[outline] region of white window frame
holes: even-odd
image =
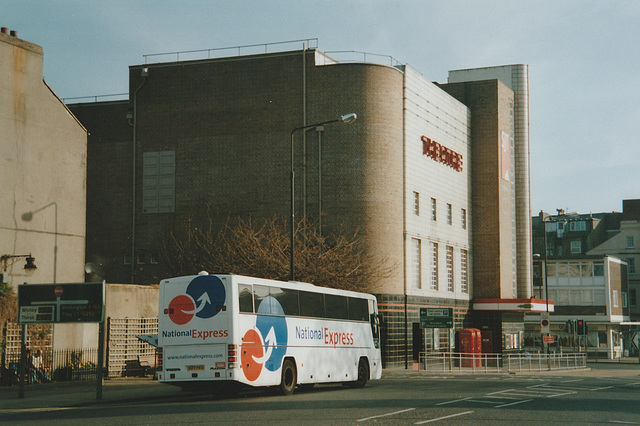
[[[453,246],[446,246],[446,259],[447,281],[447,289],[450,293],[454,291],[454,255],[453,250],[454,252]]]
[[[437,201],[435,198],[431,198],[431,202],[432,218],[433,221],[437,221]]]
[[[412,287],[416,289],[422,289],[421,274],[421,240],[417,238],[411,238],[411,242],[412,260],[411,265]]]
[[[431,266],[430,264],[431,272],[431,276],[430,289],[437,291],[439,287],[438,284],[438,243],[434,242],[431,242]]]
[[[464,249],[461,249],[460,259],[461,263],[461,277],[460,275],[461,283],[461,292],[467,294],[468,294],[468,251]]]
[[[420,204],[419,193],[415,191],[413,192],[414,196],[414,214],[417,216],[419,216],[420,208]]]

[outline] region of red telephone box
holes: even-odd
[[[478,329],[469,328],[467,329],[463,329],[458,332],[458,352],[464,355],[461,361],[461,367],[481,367],[481,362],[482,344],[481,331]]]

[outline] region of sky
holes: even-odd
[[[316,39],[320,51],[357,51],[390,56],[403,64],[407,64],[431,81],[446,82],[449,70],[521,63],[529,65],[530,95],[531,207],[533,216],[541,210],[552,213],[561,208],[568,212],[591,213],[622,211],[622,199],[640,199],[640,0],[395,0],[391,1],[373,0],[196,0],[1,0],[0,25],[16,31],[19,38],[44,47],[44,79],[61,98],[117,94],[128,92],[128,67],[146,62],[143,55],[309,39]],[[302,49],[302,42],[292,47]]]

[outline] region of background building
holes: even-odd
[[[531,298],[531,253],[516,243],[530,232],[530,212],[523,220],[518,209],[528,209],[528,114],[516,114],[528,109],[528,92],[516,92],[500,81],[502,66],[494,69],[495,76],[479,81],[435,85],[407,66],[337,61],[316,49],[130,66],[129,100],[70,104],[70,108],[89,130],[87,256],[93,276],[113,282],[152,283],[164,276],[165,267],[159,261],[159,249],[170,232],[180,232],[188,218],[193,224],[225,223],[228,217],[289,217],[291,130],[356,112],[359,120],[348,126],[334,124],[296,134],[295,152],[297,217],[317,218],[321,207],[323,233],[361,231],[369,255],[394,266],[392,276],[370,283],[368,291],[376,294],[386,319],[384,356],[387,366],[405,364],[422,349],[449,348],[451,336],[446,330],[417,328],[420,307],[449,307],[454,309],[455,329],[471,325],[470,302],[478,295],[506,299]],[[474,318],[478,325],[487,323],[497,334],[495,349],[502,350],[503,318],[499,315]],[[516,70],[527,81],[527,66],[507,66]]]
[[[623,212],[595,213],[586,214],[568,213],[559,208],[557,216],[542,212],[532,220],[534,253],[540,254],[534,272],[534,291],[537,297],[545,298],[545,291],[557,308],[550,321],[560,339],[560,343],[570,347],[575,344],[574,330],[567,326],[567,321],[580,319],[588,323],[587,344],[590,356],[603,356],[614,358],[627,354],[636,355],[638,351],[638,335],[639,317],[636,297],[639,287],[639,279],[635,267],[639,252],[635,246],[640,234],[639,200],[623,200]],[[539,340],[539,333],[534,326],[527,326],[532,340]],[[544,276],[544,266],[545,241],[548,262],[546,288]]]
[[[55,283],[84,282],[86,175],[86,131],[43,80],[43,52],[41,47],[18,38],[16,34],[3,29],[0,33],[0,131],[2,135],[0,146],[0,180],[3,184],[0,190],[0,254],[3,258],[0,268],[3,280],[14,287],[24,283]],[[97,327],[93,325],[56,325],[54,333],[54,346],[77,348],[97,346]],[[25,275],[23,254],[34,257],[37,268],[31,275]]]

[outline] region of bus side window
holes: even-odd
[[[351,297],[349,297],[348,302],[349,318],[347,319],[358,321],[367,321],[368,311],[368,303],[367,299],[363,299]]]
[[[300,312],[299,308],[298,297],[298,290],[274,287],[270,287],[270,295],[278,301],[283,310],[285,315],[289,315],[298,316]]]
[[[253,307],[252,285],[238,284],[239,300],[239,311],[241,312],[250,313],[254,312]]]
[[[325,294],[325,313],[327,318],[336,319],[349,319],[347,304],[347,297],[337,295]]]
[[[255,312],[262,314],[271,314],[271,307],[268,302],[263,304],[263,302],[269,295],[269,287],[264,286],[260,285],[253,285],[254,294]]]
[[[324,305],[323,296],[321,293],[317,293],[304,291],[299,291],[300,307],[300,316],[319,318],[324,316]]]

